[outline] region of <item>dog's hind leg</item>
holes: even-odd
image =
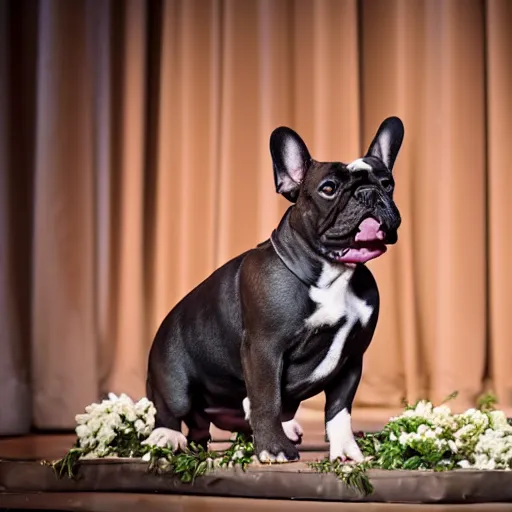
[[[192,410],[184,421],[188,428],[188,432],[187,439],[189,444],[194,443],[206,449],[211,439],[210,428],[211,423],[207,414],[202,410],[196,410]]]
[[[185,449],[187,445],[187,440],[181,431],[182,420],[176,414],[172,412],[173,407],[163,399],[161,394],[157,388],[151,384],[149,377],[146,386],[147,398],[152,401],[156,409],[155,424],[155,428],[149,437],[141,443],[153,446],[167,447],[176,451],[180,449]]]
[[[303,430],[301,426],[295,418],[300,404],[294,404],[288,403],[285,405],[283,405],[283,409],[281,417],[282,421],[282,426],[285,433],[288,438],[295,444],[301,444],[303,435]]]

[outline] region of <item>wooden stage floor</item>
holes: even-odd
[[[40,510],[107,512],[155,511],[180,512],[213,511],[233,512],[242,510],[245,512],[278,510],[284,512],[298,512],[314,510],[325,511],[368,511],[421,511],[426,512],[493,511],[512,510],[512,503],[461,504],[457,505],[443,504],[414,504],[324,501],[285,499],[244,498],[224,496],[215,496],[156,493],[148,491],[142,492],[99,492],[83,491],[79,489],[73,492],[64,487],[56,492],[40,492],[37,471],[27,472],[27,478],[32,480],[34,491],[14,491],[2,484],[2,471],[0,471],[0,510]],[[7,464],[20,468],[29,461],[52,460],[62,457],[74,442],[74,434],[69,433],[41,433],[18,437],[0,438],[0,466],[3,460]],[[303,413],[299,419],[305,431],[302,456],[303,461],[318,459],[327,453],[328,446],[324,440],[324,430],[318,414]],[[354,430],[373,431],[379,429],[395,411],[377,411],[372,414],[354,414]],[[225,441],[230,434],[214,430],[212,434],[216,440]],[[294,471],[289,471],[290,478],[294,478]]]

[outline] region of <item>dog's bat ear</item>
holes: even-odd
[[[402,121],[397,117],[389,117],[382,122],[371,144],[370,145],[366,156],[372,156],[378,158],[386,165],[390,172],[392,171],[393,167],[404,137],[404,127]]]
[[[297,133],[291,129],[286,127],[279,127],[274,130],[270,137],[270,151],[273,163],[275,185],[277,193],[282,194],[285,198],[294,203],[297,201],[300,185],[311,162],[311,157],[305,143]]]

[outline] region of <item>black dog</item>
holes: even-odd
[[[186,446],[187,440],[181,432],[182,420],[188,428],[188,440],[205,445],[210,439],[210,422],[224,430],[253,433],[256,452],[261,461],[296,461],[302,432],[294,417],[301,402],[323,391],[326,399],[325,418],[331,458],[362,460],[362,455],[353,437],[351,425],[351,406],[361,378],[363,355],[372,338],[378,317],[379,295],[373,276],[364,263],[383,254],[387,244],[395,244],[401,216],[393,200],[394,183],[392,169],[404,136],[403,123],[392,116],[382,123],[365,156],[347,165],[339,162],[324,163],[313,160],[304,142],[293,130],[283,127],[276,129],[270,139],[276,190],[294,204],[288,210],[269,240],[226,263],[187,295],[167,316],[158,330],[150,352],[146,393],[157,409],[156,426],[147,443],[172,445],[175,449]]]

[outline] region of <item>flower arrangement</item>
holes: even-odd
[[[85,413],[75,415],[77,441],[64,458],[53,462],[44,462],[51,466],[60,477],[66,474],[70,477],[74,476],[77,464],[80,460],[104,458],[138,458],[149,463],[149,469],[158,472],[168,471],[176,475],[184,482],[191,482],[197,477],[216,467],[232,467],[236,464],[243,469],[255,459],[253,443],[240,434],[236,434],[235,439],[230,448],[221,453],[210,451],[192,444],[180,453],[176,454],[169,448],[150,445],[146,442],[154,428],[156,410],[152,402],[145,398],[135,402],[125,394],[118,396],[110,392],[108,398],[98,404],[94,403],[85,408]]]
[[[103,400],[100,404],[93,403],[85,408],[85,413],[76,415],[75,419],[77,424],[75,431],[78,437],[75,444],[64,458],[51,464],[60,476],[65,472],[72,477],[74,468],[79,459],[87,459],[111,457],[142,457],[146,451],[142,443],[154,429],[156,408],[146,397],[135,403],[131,398],[124,394],[117,396],[110,392],[107,400]]]
[[[140,441],[148,437],[154,428],[156,410],[152,402],[145,398],[135,403],[127,395],[122,394],[118,397],[110,392],[108,400],[104,400],[99,404],[92,404],[86,407],[85,414],[78,414],[75,418],[77,423],[76,432],[78,440],[78,446],[83,452],[84,458],[93,458],[110,456],[119,457],[132,457],[140,451]]]
[[[315,471],[333,473],[348,485],[357,489],[364,494],[370,494],[373,489],[367,474],[368,469],[442,471],[458,469],[507,470],[512,469],[512,428],[503,411],[494,410],[495,398],[487,394],[475,409],[470,409],[460,414],[453,414],[446,403],[436,406],[424,399],[413,405],[406,404],[402,414],[391,419],[380,432],[361,434],[356,439],[366,459],[363,463],[358,464],[326,459],[308,464]],[[120,397],[109,393],[109,399],[86,407],[85,414],[76,415],[77,442],[64,458],[51,464],[60,477],[65,473],[72,477],[77,463],[82,459],[113,457],[135,457],[149,463],[149,470],[173,473],[184,482],[191,482],[197,477],[217,467],[232,467],[236,465],[244,469],[256,459],[252,440],[237,434],[230,448],[221,453],[205,449],[192,444],[180,453],[173,453],[171,449],[148,445],[145,441],[154,428],[156,411],[154,405],[145,398],[135,403],[123,393]]]
[[[436,407],[430,402],[422,400],[414,405],[408,405],[400,416],[391,419],[381,432],[363,435],[359,442],[364,453],[374,460],[373,466],[385,469],[443,470],[452,469],[498,469],[509,470],[512,466],[512,429],[503,411],[489,409],[482,406],[480,409],[470,409],[460,414],[453,414],[446,403]]]

